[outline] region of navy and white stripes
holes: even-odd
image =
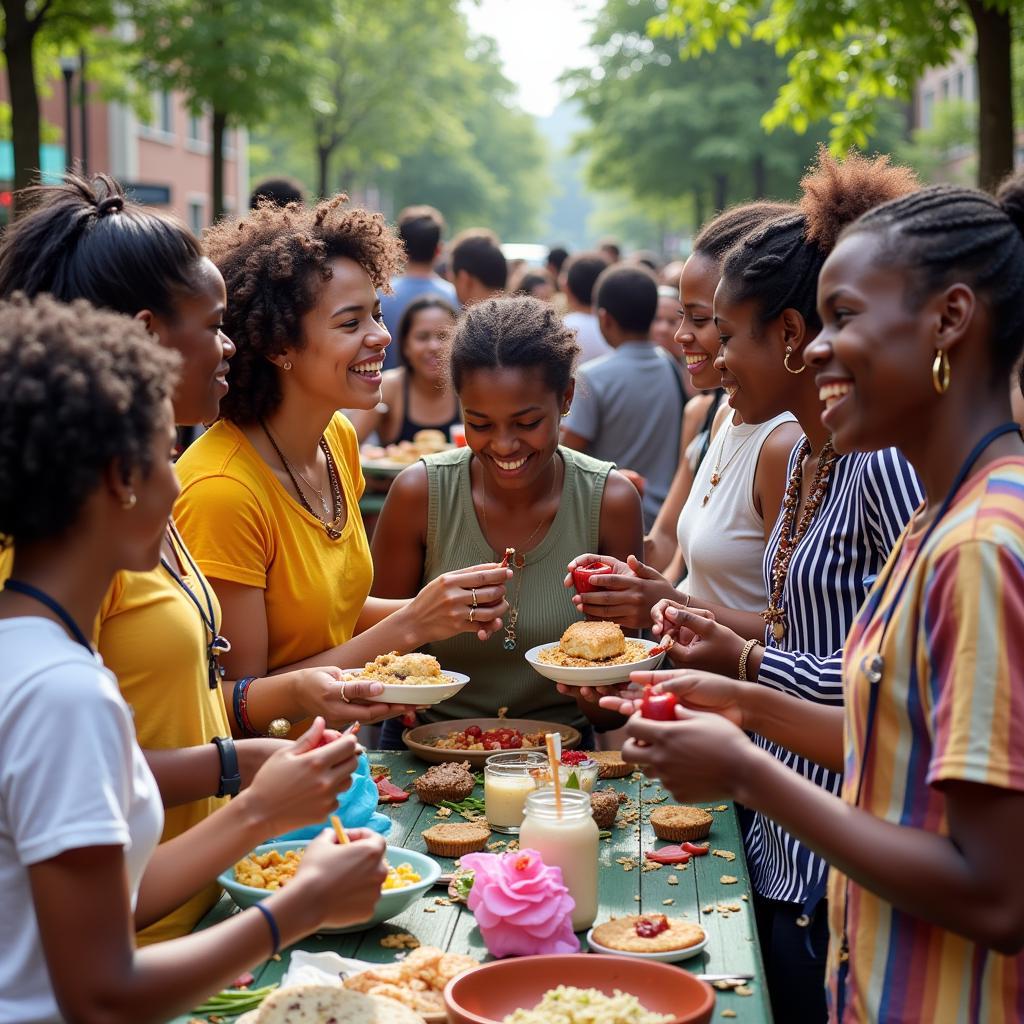
[[[796,696],[826,704],[843,704],[841,658],[846,635],[867,592],[916,507],[924,497],[915,473],[895,448],[881,451],[840,456],[833,466],[828,493],[792,557],[782,596],[787,628],[780,648],[769,629],[764,636],[766,645],[758,682]],[[772,821],[755,812],[746,831],[746,848],[753,884],[761,896],[801,904],[825,877],[828,866]],[[758,736],[755,742],[793,770],[838,796],[842,777]],[[777,520],[763,558],[767,590],[770,570],[780,538],[780,524]],[[798,446],[791,455],[788,472],[793,473]]]

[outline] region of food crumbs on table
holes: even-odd
[[[669,906],[674,904],[675,900],[671,898],[667,898],[662,901],[662,905]]]
[[[271,958],[273,960],[276,962],[280,962],[282,958],[280,954],[278,953],[274,953]]]
[[[715,909],[713,905],[708,905],[702,908],[702,913],[709,914],[713,913]]]
[[[726,979],[720,979],[712,983],[713,987],[721,991],[725,991],[730,990],[733,986],[733,982]]]
[[[746,985],[738,985],[733,991],[738,995],[748,997],[753,995],[753,989]]]
[[[738,884],[738,878],[734,876],[728,875],[722,875],[720,879],[720,883],[724,885]]]
[[[387,935],[379,939],[379,945],[384,948],[397,949],[414,949],[419,947],[420,943],[416,937],[407,933],[397,933]]]
[[[432,906],[426,906],[422,908],[424,913],[436,913],[436,908]]]
[[[413,775],[417,774],[417,769],[407,769],[405,774]]]
[[[743,894],[740,898],[744,901],[748,901],[750,899],[749,898],[747,894]]]
[[[737,912],[741,911],[742,907],[739,903],[733,903],[726,906],[732,912]]]
[[[448,807],[439,807],[435,812],[435,818],[449,818],[452,813],[452,809]]]
[[[493,851],[500,849],[507,845],[507,841],[501,840],[497,840],[497,841],[487,844],[486,849]]]
[[[678,885],[679,880],[676,874],[670,874],[667,878],[667,884],[672,885]]]
[[[726,850],[713,850],[712,855],[723,859],[730,862],[734,861],[736,859],[736,855],[734,852]]]
[[[437,897],[434,901],[435,905],[440,906],[451,906],[452,904],[451,899],[444,897]]]
[[[736,1011],[730,1009],[726,1009],[722,1011],[721,1016],[727,1018],[735,1018],[737,1015]]]
[[[664,866],[660,863],[654,862],[646,859],[641,867],[642,872],[647,872],[659,870]]]
[[[722,805],[717,805],[712,808],[713,811],[719,812],[723,812],[729,809],[727,804],[720,804]]]
[[[633,896],[634,901],[635,901],[639,902],[641,898],[639,894]]]

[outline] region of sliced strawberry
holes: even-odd
[[[376,780],[376,785],[378,790],[379,802],[386,803],[398,803],[403,802],[409,799],[409,793],[400,788],[389,780],[383,777]]]
[[[682,847],[678,845],[668,845],[656,850],[649,850],[645,852],[646,859],[662,864],[678,864],[688,862],[691,858],[692,854]]]

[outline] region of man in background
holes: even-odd
[[[578,372],[576,388],[569,414],[563,422],[562,443],[641,476],[645,530],[650,530],[669,489],[678,464],[678,442],[685,400],[680,375],[675,363],[650,340],[650,328],[659,303],[656,276],[645,267],[620,263],[603,271],[594,287],[594,301],[601,330],[611,353],[583,366]]]
[[[287,178],[270,178],[262,181],[256,185],[251,194],[249,203],[250,209],[255,209],[261,201],[268,201],[279,207],[286,207],[290,202],[305,203],[305,196],[301,184],[293,179]]]
[[[607,261],[599,252],[582,252],[574,255],[565,262],[560,282],[566,298],[568,311],[563,317],[564,323],[576,331],[578,341],[581,347],[580,366],[607,353],[611,350],[603,339],[597,317],[593,310],[593,290],[595,282],[608,265]]]
[[[459,303],[465,308],[489,298],[498,298],[503,294],[507,283],[508,269],[506,259],[502,252],[496,235],[487,229],[475,228],[462,232],[453,240],[450,251],[450,271]]]
[[[438,294],[455,307],[456,297],[453,286],[434,272],[434,263],[440,254],[445,222],[440,212],[427,204],[404,208],[399,215],[397,229],[408,256],[404,272],[391,280],[392,291],[392,295],[381,295],[381,309],[385,325],[394,340],[406,308],[416,299],[428,294]],[[391,344],[385,351],[385,369],[400,365],[401,359],[398,344]]]

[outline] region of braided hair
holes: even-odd
[[[719,264],[726,253],[745,236],[768,221],[793,213],[797,209],[794,204],[774,201],[758,201],[735,206],[723,212],[704,225],[693,242],[692,252]]]
[[[872,208],[918,189],[918,180],[910,168],[891,165],[887,156],[870,159],[852,153],[841,163],[821,147],[817,161],[801,181],[802,194],[798,209],[766,223],[741,239],[724,257],[722,279],[730,298],[736,302],[757,301],[762,322],[769,322],[791,307],[801,314],[811,335],[822,328],[816,306],[817,278],[842,229]]]
[[[991,347],[994,373],[1001,380],[1010,372],[1024,348],[1024,174],[1018,173],[1005,181],[994,198],[978,190],[936,185],[887,203],[867,213],[847,229],[843,236],[866,232],[881,236],[879,259],[888,265],[908,268],[912,283],[908,299],[911,309],[918,309],[929,296],[957,281],[968,284],[989,306],[992,325]]]

